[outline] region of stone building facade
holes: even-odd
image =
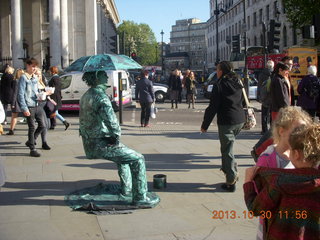
[[[16,68],[23,68],[23,59],[29,57],[34,57],[39,61],[40,65],[51,66],[57,66],[60,68],[65,68],[74,60],[82,56],[103,53],[109,53],[114,50],[113,41],[110,37],[116,35],[116,26],[120,21],[114,0],[0,0],[0,9],[1,20],[0,29],[1,33],[0,42],[0,65],[6,63],[12,64]]]
[[[217,1],[219,10],[218,21],[218,33],[219,55],[220,60],[229,60],[232,48],[231,41],[233,35],[241,34],[242,38],[242,47],[243,45],[243,39],[245,28],[247,31],[247,47],[252,46],[263,46],[263,27],[262,22],[265,22],[268,31],[270,19],[274,19],[281,23],[280,46],[280,52],[284,49],[290,46],[308,44],[302,37],[299,30],[294,30],[286,18],[285,13],[285,7],[282,0],[214,0],[210,0],[210,18],[207,22],[208,27],[206,34],[208,52],[207,53],[207,63],[209,70],[214,69],[217,56],[216,23],[216,1]],[[244,1],[245,1],[246,19],[246,24],[244,24]]]
[[[206,60],[205,62],[207,49],[206,48],[205,34],[207,26],[207,22],[202,23],[199,19],[193,18],[189,19],[177,20],[175,25],[172,26],[172,30],[170,33],[170,53],[173,54],[180,53],[184,53],[184,56],[188,55],[188,61],[181,63],[181,59],[178,65],[184,70],[188,68],[194,71],[201,71],[205,68]]]

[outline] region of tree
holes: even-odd
[[[286,15],[288,19],[292,24],[294,28],[299,28],[312,24],[313,17],[317,14],[319,14],[320,5],[320,1],[318,0],[283,0],[286,11]]]
[[[120,38],[120,49],[122,49],[121,53],[130,56],[132,52],[136,53],[137,61],[142,65],[150,65],[154,64],[157,60],[156,54],[158,54],[157,48],[157,44],[155,36],[149,25],[145,24],[138,24],[131,21],[125,21],[118,27],[118,31]],[[124,43],[125,49],[123,49],[123,40],[122,36],[124,32]]]

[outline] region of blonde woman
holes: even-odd
[[[190,108],[190,104],[192,103],[192,107],[194,110],[195,106],[194,107],[195,102],[196,88],[196,82],[194,74],[194,72],[190,72],[189,76],[187,76],[186,81],[187,96],[188,104],[189,104],[188,108]]]
[[[51,148],[48,146],[46,137],[47,135],[48,125],[49,127],[48,119],[44,110],[44,107],[46,103],[46,100],[38,99],[39,106],[43,107],[41,108],[43,112],[42,117],[43,117],[42,122],[43,122],[45,127],[41,133],[42,145],[42,149],[46,150],[50,150]],[[38,79],[38,88],[39,92],[43,92],[46,95],[50,95],[50,92],[46,92],[45,87],[46,89],[46,82],[42,73],[41,69],[37,67],[35,73]],[[35,138],[35,143],[36,141],[36,136]]]
[[[13,80],[11,85],[13,93],[12,97],[11,108],[12,111],[10,128],[8,133],[5,135],[14,135],[14,130],[17,123],[17,119],[19,114],[20,111],[21,113],[20,107],[18,103],[17,97],[18,89],[18,82],[20,78],[24,73],[24,70],[22,69],[17,69],[15,73],[14,80]]]

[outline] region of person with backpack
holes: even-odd
[[[273,72],[270,86],[271,104],[271,122],[275,119],[278,111],[283,107],[294,105],[294,96],[294,91],[292,85],[290,81],[290,77],[289,73],[292,69],[293,61],[291,57],[285,56],[280,63],[278,62]],[[257,162],[257,160],[260,155],[267,147],[273,143],[272,135],[270,128],[259,140],[254,146],[251,152],[251,156],[252,156],[255,162]]]
[[[309,114],[312,118],[316,117],[316,112],[318,108],[319,104],[320,90],[320,81],[317,77],[317,70],[316,66],[312,65],[311,64],[308,68],[308,75],[304,77],[301,81],[298,86],[298,92],[300,95],[298,99],[297,104],[299,106],[304,110],[309,113]]]
[[[268,125],[270,122],[270,112],[271,100],[270,87],[273,69],[274,67],[274,63],[271,59],[267,63],[267,68],[263,69],[259,75],[258,78],[258,89],[257,93],[258,95],[258,99],[261,104],[261,122],[262,130],[261,135],[265,134],[268,130]]]

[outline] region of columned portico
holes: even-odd
[[[68,67],[69,63],[85,55],[92,55],[102,53],[109,53],[114,51],[114,47],[110,43],[114,41],[110,38],[115,36],[116,27],[120,20],[114,1],[115,0],[0,0],[0,68],[7,63],[11,65],[15,68],[24,68],[23,58],[32,57],[36,58],[39,62],[39,66],[46,70],[50,66],[56,66],[63,69]]]
[[[97,42],[98,38],[97,27],[97,7],[96,0],[86,0],[85,3],[85,16],[86,30],[85,28],[86,34],[86,55],[93,55],[97,54]]]
[[[2,46],[8,46],[6,47],[2,47],[1,50],[1,58],[7,58],[12,57],[11,42],[10,34],[7,34],[11,32],[10,15],[10,1],[6,0],[7,1],[0,1],[0,14],[1,18],[0,22],[1,26],[1,33],[0,31],[1,42]]]
[[[62,68],[64,68],[68,67],[69,63],[69,54],[68,35],[68,1],[62,0],[61,3],[61,42],[62,64]]]
[[[49,13],[50,25],[49,29],[50,35],[50,54],[51,58],[50,63],[51,61],[51,66],[56,66],[61,69],[61,37],[60,28],[61,24],[60,15],[60,0],[49,0]]]
[[[11,21],[12,41],[12,55],[13,67],[16,68],[23,68],[24,66],[22,58],[24,57],[23,54],[23,45],[21,16],[21,0],[11,0]]]

